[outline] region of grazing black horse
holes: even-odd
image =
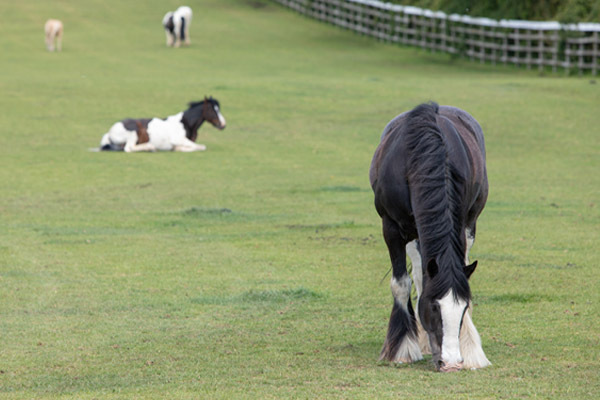
[[[478,262],[468,265],[468,253],[474,241],[477,219],[484,207],[488,193],[483,131],[476,120],[466,112],[457,108],[430,103],[420,105],[411,111],[399,115],[386,126],[371,163],[370,178],[375,197],[375,207],[382,219],[383,233],[392,264],[391,288],[394,300],[386,339],[379,359],[395,362],[411,362],[422,359],[422,354],[431,351],[436,368],[443,372],[486,367],[490,364],[483,351],[480,338],[471,318],[469,278]],[[410,296],[412,283],[406,268],[406,253],[411,259],[419,312],[415,315]]]

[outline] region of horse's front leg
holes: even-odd
[[[173,145],[173,149],[174,151],[183,152],[187,152],[202,151],[206,150],[206,146],[202,144],[198,144],[186,138],[185,138],[178,143]]]
[[[472,228],[466,228],[465,231],[466,246],[465,257],[465,265],[469,265],[469,253],[473,245],[475,240],[475,236],[476,226],[477,225],[473,224]]]
[[[418,245],[418,240],[413,240],[406,245],[406,251],[411,261],[412,267],[412,276],[415,286],[417,294],[417,307],[422,291],[423,279],[422,260]],[[431,351],[428,336],[423,328],[419,318],[418,313],[416,313],[417,332],[418,338],[419,346],[423,354],[431,354]]]
[[[472,305],[470,301],[468,310],[464,315],[459,338],[460,352],[464,360],[463,364],[463,368],[468,369],[476,369],[485,367],[491,365],[491,363],[487,358],[483,350],[480,336],[472,320]]]
[[[142,143],[140,144],[136,144],[138,139],[136,135],[129,139],[128,139],[125,145],[124,150],[126,152],[154,152],[157,150],[156,147],[149,142]]]
[[[126,146],[124,149],[125,152],[155,152],[158,150],[152,144],[148,143],[142,143],[144,144],[140,144],[129,147]]]
[[[388,217],[383,216],[383,234],[389,251],[393,272],[390,284],[394,302],[389,322],[387,335],[379,359],[400,363],[414,362],[423,359],[417,337],[417,326],[411,300],[411,280],[406,269],[406,241],[397,224]]]
[[[189,46],[191,43],[191,39],[189,35],[189,23],[187,23],[185,29],[185,38],[184,40],[185,44]]]
[[[47,50],[51,52],[54,51],[54,39],[50,33],[46,33],[46,44]]]
[[[179,34],[175,34],[174,37],[174,42],[173,47],[178,48],[181,46],[181,38]]]
[[[169,32],[170,31],[165,30],[166,36],[166,43],[167,47],[170,47],[174,45],[174,35]]]
[[[464,359],[463,368],[472,369],[483,368],[492,364],[487,358],[483,350],[480,336],[472,320],[472,301],[470,301],[468,309],[463,318],[463,322],[461,327],[459,339],[460,351]],[[474,222],[471,227],[465,229],[466,248],[465,255],[465,265],[469,265],[469,253],[474,243],[475,239],[476,226]]]

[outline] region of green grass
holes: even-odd
[[[166,48],[160,22],[165,11],[180,5],[174,1],[39,1],[1,2],[0,50],[0,389],[2,399],[223,398],[557,398],[594,398],[599,396],[600,314],[598,255],[600,216],[600,86],[587,77],[538,76],[535,72],[474,63],[387,44],[307,19],[268,1],[215,0],[193,1],[192,47],[177,50]],[[467,109],[483,126],[487,141],[490,200],[480,219],[472,258],[481,261],[472,281],[476,324],[493,367],[447,375],[435,373],[429,359],[412,365],[393,366],[377,362],[392,302],[385,276],[389,262],[368,182],[369,162],[384,125],[397,114],[429,99]],[[207,94],[219,99],[229,127],[222,132],[204,125],[197,140],[209,147],[205,153],[89,153],[114,121],[127,117],[168,116]],[[64,52],[52,55],[44,50],[42,28],[47,17],[61,18],[65,24]]]

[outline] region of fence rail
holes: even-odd
[[[560,68],[568,74],[572,72],[597,74],[600,63],[600,23],[561,24],[557,22],[543,22],[508,20],[496,20],[435,12],[415,7],[403,6],[372,0],[274,0],[279,3],[308,16],[351,30],[383,40],[467,57],[482,62],[522,65],[528,68],[537,67],[540,71],[550,67],[554,73]]]

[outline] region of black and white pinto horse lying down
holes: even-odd
[[[107,133],[102,136],[99,150],[112,151],[138,152],[143,151],[151,152],[156,151],[172,151],[189,152],[206,150],[206,145],[196,144],[197,132],[203,122],[207,121],[220,130],[225,129],[226,121],[220,111],[220,103],[215,99],[205,97],[203,101],[190,103],[188,109],[163,119],[159,118],[125,119],[114,124]]]
[[[170,47],[180,47],[182,40],[185,45],[190,45],[189,29],[192,21],[192,16],[193,14],[191,8],[187,6],[181,6],[174,12],[170,11],[165,14],[162,22],[166,35],[166,45]]]

